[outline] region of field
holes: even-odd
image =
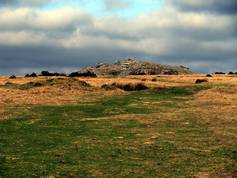
[[[237,177],[237,76],[216,75],[209,77],[202,75],[190,75],[164,76],[131,76],[120,78],[101,77],[95,78],[52,78],[45,77],[8,79],[8,77],[0,77],[0,177],[41,177],[45,178],[62,177],[165,177],[194,177],[198,178],[219,177]],[[138,91],[126,91],[109,86],[113,83],[125,84],[132,83],[143,83],[149,89]],[[208,78],[208,83],[195,84],[196,79],[203,79]],[[101,88],[106,83],[108,87]]]

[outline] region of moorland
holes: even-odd
[[[183,75],[143,75],[111,77],[43,77],[17,77],[13,79],[4,76],[0,77],[0,177],[201,177],[237,177],[237,77],[233,75],[216,75],[208,76],[200,74],[187,74]],[[203,83],[196,83],[196,79],[205,79]]]

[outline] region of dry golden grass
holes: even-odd
[[[194,74],[192,75],[167,75],[153,76],[155,75],[135,76],[122,77],[112,78],[103,77],[95,78],[81,78],[81,80],[83,80],[89,83],[94,86],[100,86],[104,84],[111,84],[115,82],[120,83],[134,83],[143,82],[148,86],[155,87],[159,86],[160,87],[169,87],[186,86],[195,85],[196,78],[197,79],[201,79],[205,78],[208,79],[209,83],[214,84],[232,84],[237,85],[237,77],[228,76],[224,75],[213,75],[213,77],[206,77],[206,75],[200,74]],[[157,80],[156,82],[152,81],[153,78],[156,78]]]
[[[103,96],[119,94],[124,92],[118,90],[112,91],[104,91],[97,87],[94,87],[86,89],[81,89],[75,88],[77,89],[61,86],[63,87],[53,86],[44,86],[40,87],[36,87],[31,89],[25,90],[15,89],[2,87],[1,89],[0,87],[0,100],[1,105],[2,107],[3,103],[26,104],[35,104],[56,105],[72,103],[77,103],[81,101],[82,99],[85,100],[87,96],[88,98],[93,95],[93,99],[96,96],[101,97]],[[13,80],[8,79],[4,77],[0,77],[0,84],[3,85],[9,82],[16,84],[25,84],[29,82],[34,82],[47,80],[48,78],[44,77],[32,78],[20,78]]]
[[[18,84],[22,84],[34,81],[35,83],[35,81],[39,81],[48,79],[48,77],[40,77],[32,78],[18,77],[15,79],[10,79],[7,77],[6,76],[2,76],[1,78],[0,76],[0,85],[4,85],[5,83],[10,82]]]
[[[212,114],[212,116],[220,117],[221,115],[221,119],[232,121],[230,120],[237,120],[237,85],[231,85],[229,86],[225,86],[215,87],[211,89],[199,92],[199,93],[195,95],[195,100],[191,101],[190,106],[196,106],[196,108],[192,108],[192,111],[196,111],[197,112],[201,115],[203,115],[207,116],[208,114]]]
[[[44,86],[32,88],[27,90],[23,90],[11,88],[3,87],[7,82],[18,84],[25,84],[31,82],[47,81],[48,77],[29,78],[25,78],[21,77],[13,80],[9,79],[6,77],[0,77],[0,85],[3,85],[0,88],[0,119],[5,119],[6,117],[5,112],[9,112],[9,108],[13,105],[39,105],[37,104],[44,105],[54,105],[71,104],[88,101],[96,100],[106,96],[117,95],[125,93],[124,91],[120,90],[107,91],[103,90],[98,87],[93,87],[86,89],[65,87],[63,86],[60,87],[56,86]]]
[[[100,87],[105,84],[111,84],[115,82],[120,83],[143,83],[147,86],[156,88],[179,87],[196,85],[195,83],[196,79],[208,78],[208,85],[230,85],[227,92],[225,87],[219,87],[204,91],[196,95],[196,99],[189,105],[205,106],[205,103],[211,103],[207,108],[203,107],[190,108],[193,112],[197,112],[204,115],[210,113],[210,110],[217,115],[224,113],[223,119],[237,119],[233,116],[236,114],[237,98],[237,77],[233,77],[224,75],[215,75],[212,77],[206,77],[205,75],[196,74],[192,75],[179,75],[169,76],[165,75],[157,76],[134,76],[111,78],[107,77],[87,78],[78,78],[79,80],[84,81],[93,86],[93,88],[88,90],[74,89],[61,87],[47,86],[38,87],[27,90],[23,90],[0,87],[0,114],[6,111],[9,105],[24,105],[31,104],[52,105],[71,104],[81,102],[79,101],[95,100],[102,97],[127,93],[121,90],[113,90],[109,91],[103,90]],[[17,77],[17,79],[9,79],[3,76],[0,79],[0,85],[4,85],[8,82],[19,84],[24,84],[31,82],[45,81],[50,78],[48,77],[26,78],[22,77]],[[152,81],[155,77],[156,81]],[[51,78],[58,78],[56,77],[49,77]],[[217,103],[221,103],[218,106]]]
[[[18,90],[12,89],[0,88],[0,100],[1,106],[5,103],[26,104],[57,104],[74,103],[80,101],[82,96],[91,95],[95,96],[119,94],[123,92],[117,90],[115,91],[104,91],[99,88],[104,84],[111,84],[115,82],[120,83],[139,83],[141,82],[150,87],[157,87],[162,88],[182,86],[186,86],[195,85],[195,80],[199,78],[206,78],[205,75],[186,75],[168,76],[162,75],[164,76],[133,76],[113,78],[100,77],[96,78],[80,78],[80,80],[84,81],[90,84],[95,87],[93,90],[86,91],[84,90],[72,90],[63,88],[51,87],[50,86],[34,88],[29,90]],[[218,102],[225,103],[236,102],[236,93],[225,93],[215,90],[217,91],[211,90],[205,91],[201,93],[196,97],[199,98],[200,105],[201,104],[208,101],[211,99],[214,103]],[[0,77],[0,85],[3,85],[9,82],[17,84],[24,84],[30,82],[35,82],[49,79],[45,77],[29,78],[19,77],[16,79],[8,79],[8,77]],[[208,78],[209,84],[228,84],[237,85],[237,81],[237,77],[232,77],[221,75],[223,76],[215,76],[211,78]],[[232,86],[231,90],[236,91],[237,86],[236,87]],[[153,78],[157,78],[157,81],[152,81]],[[4,109],[1,107],[0,106],[0,111]]]

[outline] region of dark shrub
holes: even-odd
[[[211,74],[207,74],[206,77],[212,77],[212,75]]]
[[[73,73],[69,74],[69,77],[79,77],[80,76],[78,72],[71,72]]]
[[[138,91],[147,89],[149,88],[142,83],[138,83],[134,84],[130,83],[125,84],[119,83],[113,83],[112,86],[113,86],[120,89],[127,91]]]
[[[16,79],[16,77],[17,76],[13,75],[8,78],[10,79]]]
[[[157,78],[151,78],[153,79],[150,81],[155,82],[157,81]]]
[[[219,75],[220,74],[226,74],[223,72],[215,72],[215,74]]]
[[[228,75],[234,75],[236,73],[233,72],[229,72]]]
[[[141,81],[146,81],[146,79],[141,79]]]
[[[64,76],[65,78],[66,74],[64,73],[53,73],[55,77],[56,76]]]
[[[33,72],[33,73],[28,76],[30,77],[37,77],[37,74]]]
[[[47,71],[42,71],[41,74],[41,76],[51,76],[51,73]]]
[[[85,71],[87,72],[72,72],[70,75],[69,73],[69,77],[96,77],[96,74],[90,71]]]
[[[28,74],[25,75],[26,79],[27,78],[31,76]]]
[[[136,83],[138,84],[134,84],[134,90],[144,90],[149,88],[142,83]]]
[[[49,76],[47,77],[52,76],[66,76],[66,74],[62,73],[56,73],[58,72],[54,73],[51,73],[47,71],[42,71],[41,74],[41,76]]]
[[[206,79],[197,79],[195,83],[198,84],[208,82],[208,80]]]
[[[33,72],[32,74],[26,74],[25,76],[26,78],[31,77],[37,77],[37,74]]]

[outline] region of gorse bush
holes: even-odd
[[[122,83],[113,83],[112,86],[113,86],[120,89],[127,91],[138,91],[148,89],[148,87],[143,83],[124,83],[126,84]]]

